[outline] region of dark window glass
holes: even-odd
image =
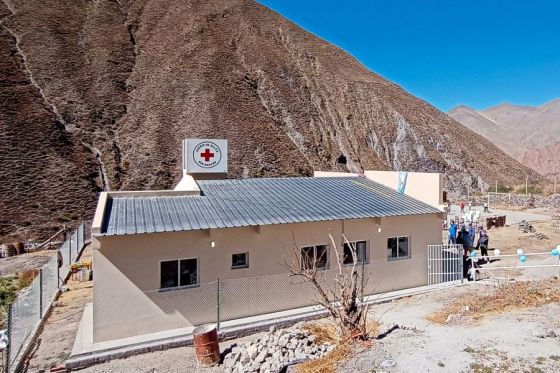
[[[312,246],[310,247],[303,247],[301,250],[301,263],[302,269],[311,269],[313,268],[314,258],[314,247]]]
[[[244,268],[248,267],[248,254],[246,253],[241,253],[237,254],[233,254],[232,257],[232,268]]]
[[[388,241],[388,258],[394,259],[398,258],[398,244],[397,246],[398,238],[396,237],[392,238],[389,238]]]
[[[327,267],[328,259],[328,252],[327,245],[319,245],[317,246],[316,247],[316,253],[315,262],[316,268],[321,269],[323,269]]]
[[[180,261],[180,286],[190,286],[198,284],[198,260],[194,258],[192,259],[185,259]]]
[[[406,258],[409,256],[409,252],[408,237],[399,237],[398,242],[398,247],[399,245],[398,252],[398,257],[401,258]]]
[[[363,261],[367,262],[367,245],[366,241],[358,241],[356,242],[350,242],[351,245],[353,245],[356,251],[357,258],[359,264]],[[345,242],[343,246],[344,254],[343,264],[353,264],[353,259],[350,246]]]
[[[164,261],[160,263],[161,288],[170,288],[179,286],[178,281],[178,260],[173,260],[171,261]]]

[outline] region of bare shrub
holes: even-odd
[[[366,322],[368,306],[361,301],[360,297],[359,276],[357,267],[359,263],[355,245],[349,242],[345,235],[341,235],[350,249],[352,257],[352,265],[344,265],[344,259],[340,254],[333,236],[328,234],[335,254],[337,270],[333,278],[329,279],[327,272],[319,268],[317,263],[324,263],[329,259],[322,256],[327,255],[326,251],[318,258],[301,255],[299,246],[294,242],[294,254],[291,262],[286,262],[286,266],[292,276],[300,277],[312,284],[318,296],[317,302],[327,310],[337,326],[339,334],[342,339],[355,338],[367,339],[367,329]]]

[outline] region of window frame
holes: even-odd
[[[397,257],[393,257],[388,255],[387,256],[388,261],[396,261],[410,259],[411,257],[411,250],[410,235],[401,235],[399,236],[395,236],[387,237],[387,245],[386,250],[389,250],[389,240],[392,239],[397,239]],[[401,238],[406,238],[407,240],[408,255],[405,257],[400,257],[399,254],[399,239]]]
[[[246,252],[234,253],[231,254],[232,258],[231,259],[231,269],[234,270],[240,269],[249,268],[249,253],[247,250]],[[236,255],[240,255],[243,254],[245,255],[245,262],[247,262],[243,265],[234,266],[233,263],[233,256]]]
[[[369,240],[352,240],[354,241],[349,241],[350,244],[356,244],[360,242],[364,242],[365,244],[365,260],[363,261],[364,265],[370,264],[369,263],[370,258],[369,251]],[[351,266],[355,264],[353,263],[344,263],[345,255],[344,251],[345,245],[348,243],[344,242],[342,244],[342,256],[343,254],[342,264],[346,266]],[[356,263],[357,265],[361,265],[362,261],[358,260]],[[358,251],[356,251],[357,256],[358,255]],[[357,250],[357,245],[356,248]]]
[[[191,288],[200,287],[200,261],[199,257],[186,257],[188,258],[171,259],[159,260],[159,291],[161,292],[177,290]],[[161,264],[164,262],[171,262],[173,261],[177,261],[177,282],[178,286],[172,287],[161,287],[161,279],[162,271]],[[196,284],[189,285],[185,285],[181,286],[180,284],[181,270],[181,261],[188,260],[193,260],[194,258],[196,261]]]
[[[322,271],[330,269],[330,248],[328,244],[317,244],[313,245],[300,246],[300,270],[313,270]],[[304,261],[302,253],[304,249],[307,249],[313,247],[313,268],[304,268]],[[324,267],[316,267],[317,261],[317,247],[322,247],[320,246],[324,246],[326,250],[326,259]]]

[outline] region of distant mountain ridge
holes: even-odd
[[[483,136],[492,142],[502,150],[527,166],[548,177],[552,176],[560,171],[560,99],[556,99],[537,107],[525,106],[506,103],[482,110],[476,110],[464,105],[460,105],[450,110],[448,114],[466,127]]]
[[[514,183],[528,175],[535,180],[543,180],[540,175],[517,162],[482,137],[465,128],[441,111],[366,68],[349,54],[310,33],[253,0],[198,0],[182,1],[160,0],[0,0],[0,177],[0,241],[42,230],[43,236],[64,225],[92,215],[98,193],[102,190],[169,189],[180,179],[182,138],[228,138],[229,178],[311,175],[314,170],[354,171],[368,169],[444,172],[447,189],[452,193],[487,189],[498,178],[505,183]],[[479,161],[482,153],[491,151],[493,158],[484,164]]]

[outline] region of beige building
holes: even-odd
[[[98,342],[181,328],[216,321],[219,312],[222,321],[311,305],[315,302],[312,289],[288,276],[286,263],[298,260],[322,269],[326,278],[332,275],[336,249],[349,264],[351,259],[343,242],[343,234],[355,244],[368,281],[364,291],[368,294],[420,286],[428,284],[426,249],[429,244],[441,244],[441,229],[442,213],[435,203],[426,203],[364,177],[320,175],[329,177],[225,180],[215,180],[183,182],[184,190],[139,192],[108,192],[101,195],[93,224],[94,262],[93,341]],[[336,245],[330,243],[329,234],[334,237]]]

